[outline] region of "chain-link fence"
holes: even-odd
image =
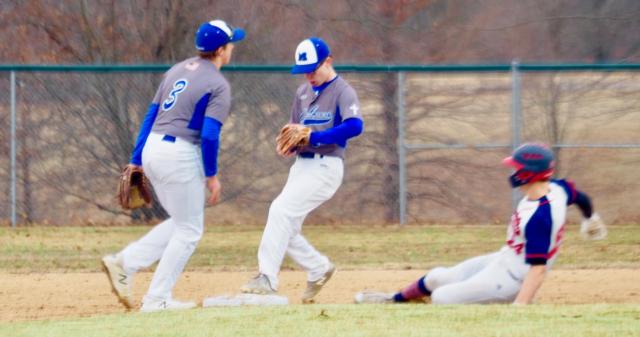
[[[6,94],[0,95],[0,136],[3,141],[0,144],[0,163],[3,163],[0,167],[0,204],[2,207],[0,210],[0,222],[7,224],[12,207],[11,196],[11,161],[10,157],[11,135],[10,124],[11,126],[10,109],[11,92],[10,85],[10,73],[6,72],[0,72],[0,91]]]
[[[365,121],[365,133],[348,144],[344,184],[333,198],[310,216],[309,223],[395,223],[399,222],[478,223],[507,221],[513,203],[506,178],[509,172],[499,164],[516,143],[535,140],[553,144],[558,157],[558,176],[574,178],[578,186],[592,195],[597,209],[611,222],[638,222],[640,213],[634,202],[640,197],[640,87],[639,66],[504,66],[340,66],[336,68],[358,92]],[[8,94],[0,96],[0,134],[5,141],[0,146],[0,204],[0,221],[8,225],[14,221],[19,224],[110,224],[164,217],[161,207],[124,214],[116,205],[115,190],[120,169],[128,161],[140,123],[166,66],[86,67],[5,66],[0,73],[0,90]],[[285,66],[235,66],[223,71],[232,85],[233,101],[231,117],[223,128],[219,166],[223,187],[223,203],[207,210],[206,223],[264,223],[268,207],[285,182],[290,161],[276,157],[273,141],[280,127],[287,121],[295,88],[302,82],[289,74]],[[11,158],[15,143],[15,161]]]

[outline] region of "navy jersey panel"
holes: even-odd
[[[525,257],[526,263],[533,265],[541,264],[545,264],[548,258],[552,233],[552,222],[551,206],[546,197],[540,199],[540,205],[531,217],[525,227]]]

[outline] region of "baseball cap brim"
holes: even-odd
[[[508,157],[503,159],[502,164],[503,162],[503,165],[515,168],[517,170],[519,170],[523,168],[524,166],[516,161],[512,156],[510,156]]]
[[[294,65],[291,71],[292,74],[299,74],[310,73],[316,70],[319,64],[320,63],[313,63],[315,64],[301,65]]]
[[[245,37],[245,31],[241,28],[234,28],[233,31],[231,39],[230,38],[229,42],[235,42],[243,40]]]

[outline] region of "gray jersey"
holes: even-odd
[[[309,83],[305,83],[298,88],[292,107],[290,122],[302,124],[309,127],[314,131],[322,131],[340,125],[342,121],[351,118],[363,119],[360,112],[360,106],[356,92],[345,80],[339,76],[317,94]],[[308,146],[300,152],[312,152],[325,155],[336,156],[344,158],[346,142],[343,144],[327,144],[314,147]]]
[[[173,66],[166,74],[152,102],[159,105],[158,112],[152,131],[157,133],[170,135],[181,138],[194,143],[199,143],[201,131],[205,117],[210,117],[224,123],[229,114],[231,99],[231,91],[228,83],[214,64],[207,60],[198,57],[194,57],[183,61]]]

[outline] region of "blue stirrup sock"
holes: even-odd
[[[400,292],[396,293],[393,298],[395,302],[406,302],[410,300],[420,298],[431,295],[431,291],[426,288],[425,281],[425,276],[422,277],[404,289]]]

